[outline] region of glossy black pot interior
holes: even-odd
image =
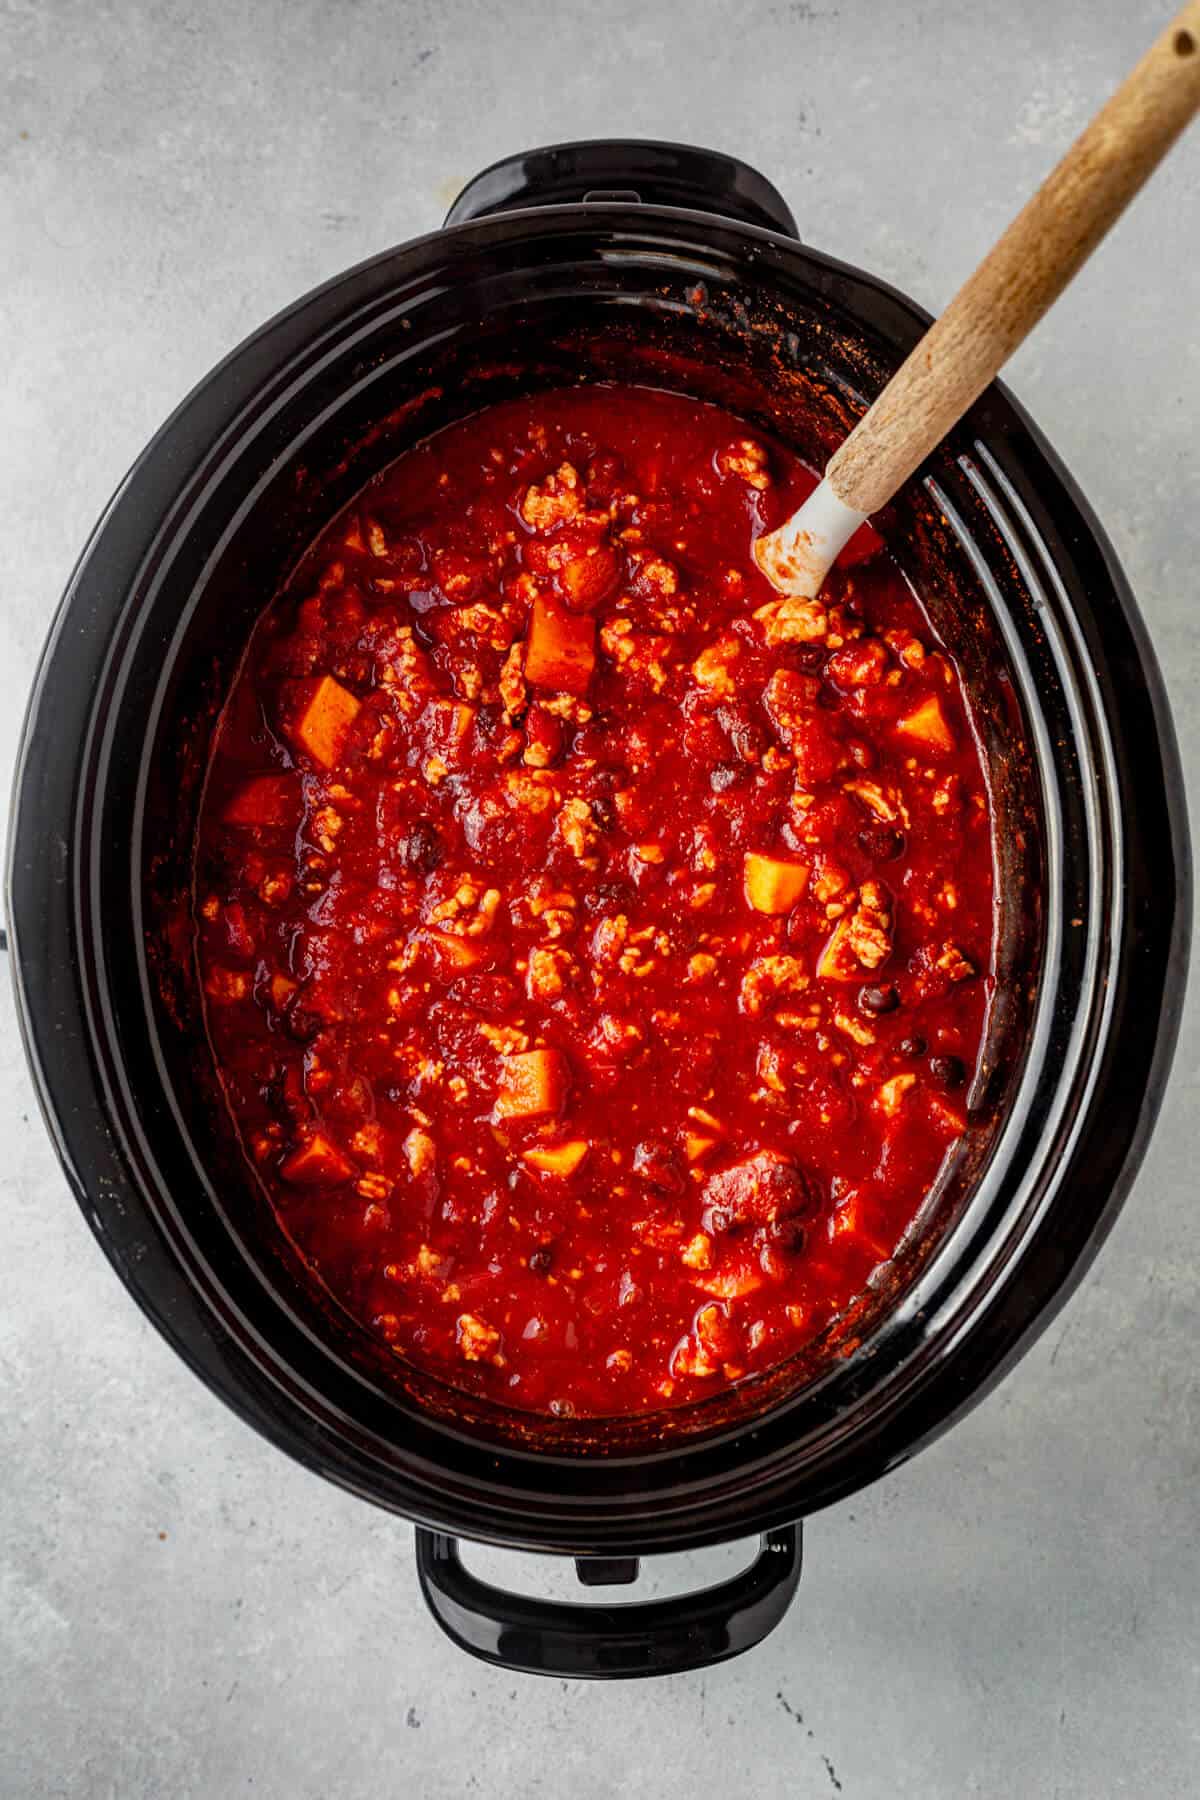
[[[671,145],[566,145],[496,166],[465,190],[446,230],[374,259],[305,298],[238,349],[185,402],[134,467],[84,551],[47,646],[25,727],[10,844],[9,903],[21,1015],[46,1114],[77,1196],[112,1262],[145,1310],[208,1384],[277,1444],[343,1486],[434,1528],[420,1537],[422,1582],[443,1626],[475,1652],[520,1666],[616,1675],[685,1667],[744,1649],[779,1618],[800,1572],[794,1521],[875,1478],[947,1426],[1029,1342],[1080,1276],[1124,1198],[1159,1102],[1179,1018],[1190,911],[1188,854],[1178,759],[1159,677],[1130,595],[1103,534],[1041,436],[1000,388],[990,390],[887,522],[895,546],[968,674],[993,767],[1005,898],[998,943],[1005,993],[994,1015],[969,1154],[934,1206],[923,1243],[869,1302],[819,1371],[799,1363],[686,1414],[585,1427],[503,1415],[415,1374],[402,1385],[350,1323],[324,1308],[268,1227],[263,1202],[215,1095],[188,952],[187,884],[204,746],[255,617],[314,533],[368,477],[419,436],[492,400],[538,386],[615,376],[687,387],[783,434],[817,465],[920,334],[926,315],[873,279],[801,247],[776,191],[744,165]],[[579,1555],[584,1578],[630,1579],[636,1555],[756,1532],[769,1533],[752,1571],[685,1606],[549,1610],[487,1591],[460,1567],[449,1533]]]

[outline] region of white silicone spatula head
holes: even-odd
[[[815,598],[834,560],[862,520],[885,505],[970,406],[1053,303],[1200,108],[1200,0],[1191,0],[1104,106],[927,332],[828,464],[821,483],[800,509],[780,527],[758,539],[753,549],[758,566],[781,594],[799,599]]]

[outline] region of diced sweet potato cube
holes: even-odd
[[[613,551],[605,545],[596,545],[566,562],[559,572],[560,583],[572,605],[584,612],[599,604],[615,586],[620,572],[618,560]]]
[[[331,676],[322,676],[313,682],[304,684],[305,694],[302,704],[289,729],[291,740],[315,762],[328,769],[337,765],[348,733],[360,709],[360,701]]]
[[[931,749],[947,754],[955,749],[955,739],[946,719],[939,698],[932,694],[913,712],[897,722],[897,731]]]
[[[590,1147],[586,1140],[581,1139],[529,1149],[523,1152],[523,1160],[532,1167],[544,1173],[562,1177],[570,1176],[582,1163]]]
[[[328,1137],[318,1131],[314,1132],[280,1164],[280,1173],[285,1180],[297,1185],[335,1185],[348,1181],[356,1172],[355,1167]]]
[[[270,984],[271,997],[275,1007],[281,1010],[290,997],[296,990],[298,984],[291,978],[278,973],[272,976]]]
[[[700,1160],[715,1147],[717,1140],[710,1136],[705,1136],[697,1133],[689,1132],[685,1135],[685,1154],[688,1162],[695,1162]]]
[[[297,820],[299,809],[298,785],[294,774],[253,776],[239,789],[226,806],[223,816],[226,823],[258,827],[282,827]]]
[[[747,902],[757,911],[768,914],[788,913],[805,891],[810,873],[809,865],[781,860],[759,853],[751,852],[746,854],[744,862],[744,889]]]
[[[539,596],[533,603],[526,646],[525,675],[527,682],[542,688],[579,695],[586,693],[595,666],[595,623],[589,615],[572,613],[549,603]]]
[[[502,1058],[502,1076],[494,1112],[498,1119],[518,1119],[554,1114],[560,1110],[566,1093],[567,1071],[561,1052],[543,1047]]]

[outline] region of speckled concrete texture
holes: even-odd
[[[36,1113],[5,986],[0,987],[0,1103],[5,1130],[0,1237],[0,1795],[376,1800],[380,1797],[835,1796],[856,1800],[1195,1795],[1200,1789],[1200,1232],[1195,1147],[1200,1028],[1192,1002],[1163,1119],[1131,1201],[1091,1277],[1035,1351],[970,1419],[892,1479],[813,1522],[801,1595],[784,1625],[758,1653],[708,1674],[622,1689],[502,1677],[468,1661],[437,1636],[416,1595],[408,1527],[326,1487],[253,1436],[186,1372],[126,1299],[69,1198]],[[33,662],[76,552],[118,478],[178,397],[235,341],[292,297],[367,254],[435,225],[462,181],[499,154],[539,141],[604,134],[689,138],[746,156],[781,185],[808,239],[939,306],[1165,15],[1162,7],[1000,0],[989,8],[788,0],[467,4],[465,0],[266,0],[205,6],[0,0],[0,751],[5,789]],[[1200,793],[1200,432],[1200,130],[1195,131],[1012,369],[1011,379],[1102,514],[1139,596],[1165,669],[1194,794]],[[699,1582],[729,1560],[689,1557],[657,1580]],[[475,1566],[512,1576],[512,1562],[480,1553]],[[563,1570],[520,1575],[556,1589]]]

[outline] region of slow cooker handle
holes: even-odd
[[[490,1664],[510,1670],[568,1678],[616,1679],[678,1673],[723,1661],[755,1646],[780,1622],[795,1592],[802,1571],[802,1527],[799,1523],[764,1533],[756,1559],[747,1570],[715,1586],[678,1597],[612,1605],[552,1602],[506,1592],[471,1574],[462,1563],[456,1537],[416,1526],[416,1558],[421,1591],[438,1625],[461,1648]],[[637,1576],[636,1558],[578,1558],[577,1567],[582,1582],[627,1583]]]
[[[774,185],[751,166],[735,158],[699,147],[651,140],[619,139],[573,142],[533,149],[501,159],[474,177],[460,193],[446,217],[446,226],[458,225],[494,214],[529,207],[603,201],[631,204],[663,205],[712,213],[796,238],[799,233],[793,215]]]

